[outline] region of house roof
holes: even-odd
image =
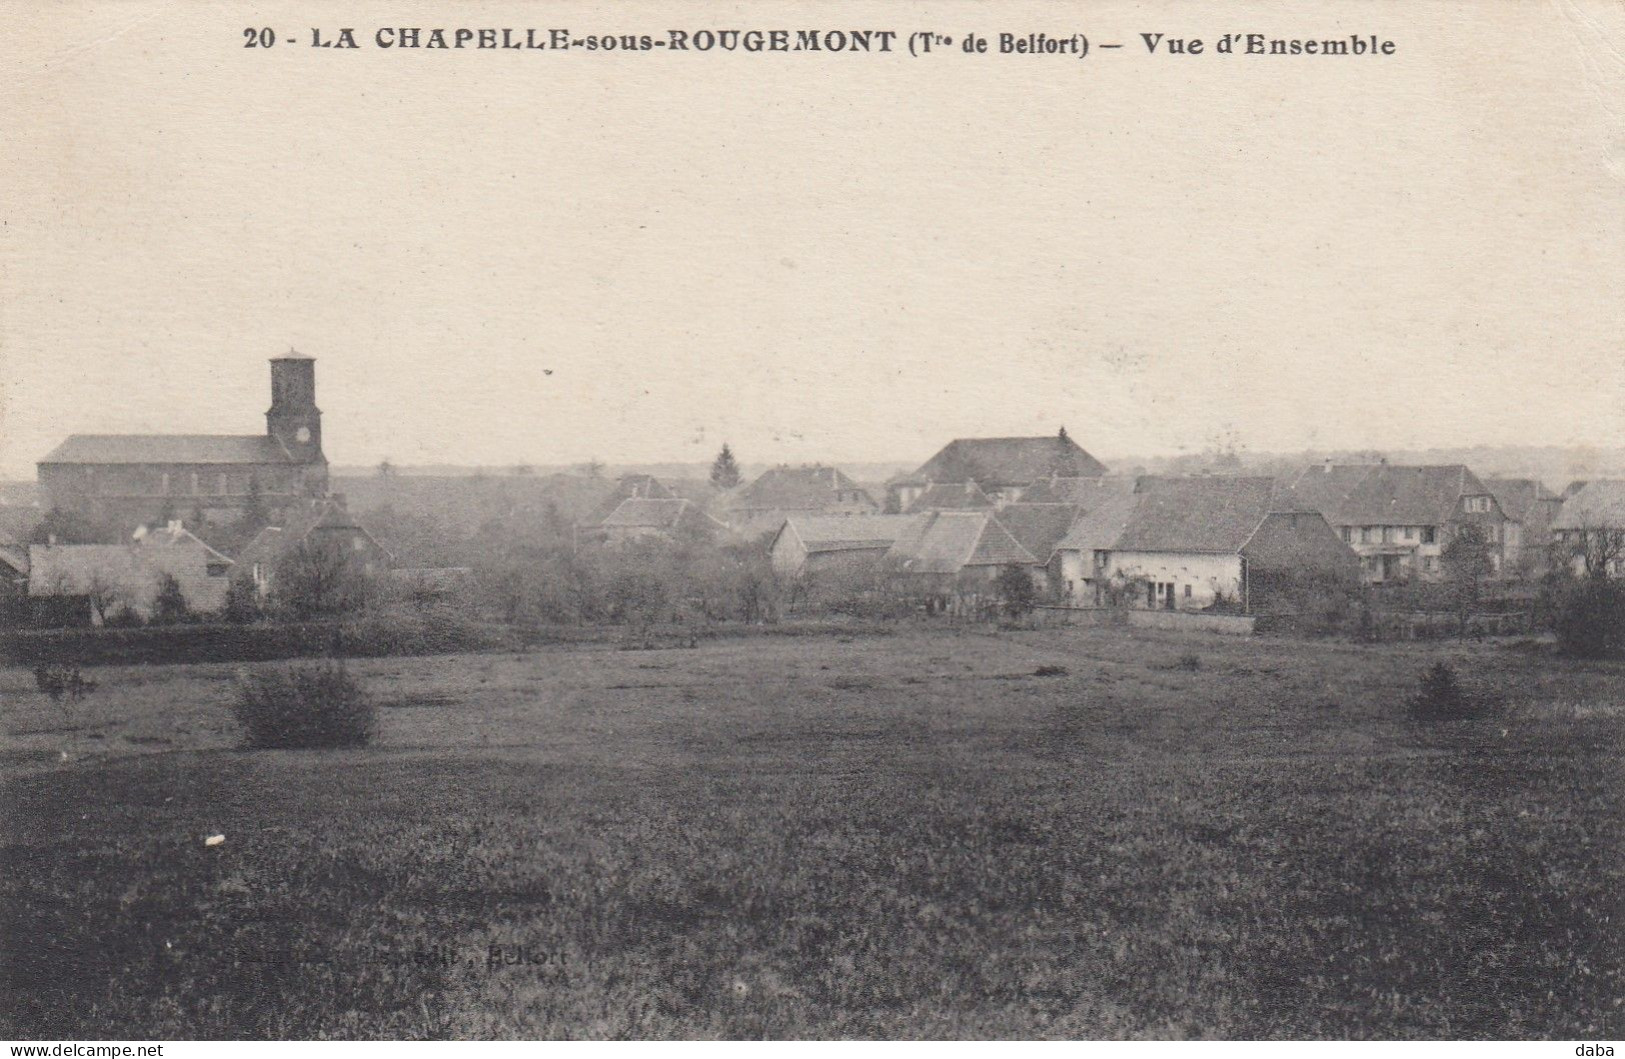
[[[995,504],[974,480],[951,484],[934,484],[926,488],[909,507],[909,514],[937,510],[968,510],[991,509]]]
[[[785,525],[792,529],[809,552],[882,549],[888,547],[922,519],[920,515],[858,515],[849,517],[829,516],[790,516]]]
[[[1069,438],[1053,435],[1040,437],[974,438],[955,439],[900,484],[957,483],[973,480],[996,488],[1026,485],[1055,474],[1070,477],[1096,477],[1104,474],[1107,468]]]
[[[1291,492],[1297,503],[1309,510],[1320,511],[1329,518],[1351,490],[1355,488],[1369,474],[1380,465],[1374,464],[1338,464],[1328,461],[1305,469],[1292,483]]]
[[[988,511],[937,511],[926,514],[899,536],[886,557],[907,573],[928,574],[956,574],[967,566],[1023,564],[1032,565],[1038,562]]]
[[[1519,522],[1529,521],[1532,516],[1539,517],[1534,508],[1543,501],[1554,507],[1561,500],[1547,488],[1537,479],[1497,478],[1483,478],[1483,483],[1490,491],[1507,517]]]
[[[1379,466],[1348,494],[1339,508],[1337,522],[1369,521],[1376,524],[1442,523],[1452,519],[1463,495],[1488,495],[1489,491],[1464,464],[1428,466]]]
[[[200,540],[189,536],[179,547],[146,547],[139,543],[111,545],[32,545],[29,550],[30,575],[29,592],[30,596],[85,595],[95,580],[136,593],[151,588],[159,576],[169,573],[183,580],[204,574],[214,552]]]
[[[832,502],[835,492],[862,491],[860,486],[837,468],[819,465],[793,467],[785,465],[771,468],[733,494],[729,501],[730,508],[785,510],[818,509]]]
[[[108,585],[130,585],[156,575],[139,550],[132,545],[32,545],[29,551],[30,567],[29,596],[85,595],[97,579]]]
[[[1553,528],[1566,530],[1583,529],[1625,529],[1625,479],[1597,479],[1590,481],[1565,500],[1553,522]]]
[[[644,474],[630,474],[621,477],[613,489],[581,524],[585,526],[597,526],[602,524],[624,500],[634,498],[672,499],[676,496],[666,485],[652,475]]]
[[[1331,523],[1346,525],[1424,525],[1445,523],[1453,517],[1463,495],[1490,495],[1490,491],[1467,467],[1462,464],[1409,466],[1381,465],[1333,465],[1330,470],[1312,467],[1301,474],[1290,494],[1304,509],[1320,511]]]
[[[610,515],[602,521],[601,525],[606,528],[646,528],[668,530],[675,529],[685,517],[690,518],[702,514],[692,501],[685,499],[663,499],[629,498],[622,501]]]
[[[1187,478],[1158,478],[1142,480],[1138,500],[1113,550],[1130,551],[1231,554],[1238,552],[1271,511],[1276,481],[1268,477],[1199,476]]]
[[[337,529],[363,534],[387,556],[387,550],[351,515],[346,506],[336,498],[316,498],[305,504],[282,511],[283,525],[263,528],[237,556],[238,567],[246,567],[257,562],[274,561],[284,550],[294,547],[308,538],[316,529]]]
[[[66,439],[39,462],[43,464],[87,464],[110,465],[146,464],[282,464],[298,462],[276,438],[268,435],[98,435],[74,434]]]
[[[1139,495],[1134,493],[1117,493],[1106,498],[1097,506],[1074,521],[1067,533],[1056,545],[1055,550],[1090,552],[1113,549],[1139,504]]]
[[[26,575],[30,570],[28,550],[27,546],[4,532],[0,530],[0,563],[4,563],[17,573]]]
[[[1069,504],[1080,510],[1091,510],[1109,496],[1131,493],[1136,485],[1132,476],[1103,475],[1098,477],[1052,477],[1036,481],[1021,494],[1021,503]]]
[[[1075,506],[1061,504],[1038,504],[1022,502],[1010,504],[999,510],[995,517],[1030,554],[1041,561],[1046,561],[1081,514]]]
[[[231,559],[211,546],[185,528],[179,521],[157,529],[142,528],[137,530],[134,539],[143,547],[155,547],[194,546],[203,548],[208,562],[232,563]]]

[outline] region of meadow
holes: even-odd
[[[649,651],[576,643],[526,652],[350,661],[382,708],[379,739],[365,750],[243,751],[230,711],[237,665],[97,667],[98,689],[79,704],[53,705],[23,668],[0,669],[0,1036],[11,1038],[729,1037],[1618,1038],[1625,1035],[1623,943],[1625,664],[1562,661],[1538,646],[1505,644],[1360,645],[1090,628],[1008,631],[900,626],[894,633],[708,640]],[[1424,669],[1443,659],[1495,706],[1490,718],[1421,726],[1404,709]]]

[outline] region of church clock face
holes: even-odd
[[[306,427],[299,427],[295,435],[297,441],[302,444],[309,442],[311,435],[310,430]]]

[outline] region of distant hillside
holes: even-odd
[[[476,466],[442,464],[392,467],[393,476],[400,478],[433,477],[463,478],[480,476],[510,478],[520,477],[587,476],[587,467],[581,464],[565,465],[532,465]],[[667,482],[687,480],[708,483],[711,465],[707,463],[675,463],[603,464],[597,470],[597,475],[611,482],[626,474],[649,474]],[[855,480],[882,482],[899,473],[912,470],[922,462],[851,462],[825,461],[825,465],[836,466]],[[333,466],[331,474],[349,479],[378,477],[377,467]],[[740,468],[743,479],[748,482],[776,464],[742,463]],[[525,474],[517,473],[522,466]]]
[[[1113,473],[1186,474],[1207,471],[1215,473],[1255,473],[1289,477],[1309,466],[1331,459],[1336,462],[1375,462],[1384,458],[1398,465],[1463,464],[1481,477],[1535,478],[1559,493],[1572,481],[1599,478],[1625,478],[1625,448],[1499,447],[1480,446],[1455,449],[1396,450],[1337,450],[1282,453],[1203,453],[1174,456],[1116,456],[1104,460]]]

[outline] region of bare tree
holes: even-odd
[[[109,574],[101,570],[94,570],[84,586],[84,594],[88,598],[98,624],[106,624],[108,617],[119,608],[127,607],[129,602],[123,589]]]
[[[1552,546],[1556,563],[1566,570],[1577,570],[1581,575],[1588,578],[1605,578],[1625,565],[1625,528],[1585,525],[1577,528],[1563,530]]]
[[[302,541],[284,553],[277,564],[272,588],[277,604],[301,618],[340,614],[359,609],[367,601],[367,581],[339,539],[322,538]]]

